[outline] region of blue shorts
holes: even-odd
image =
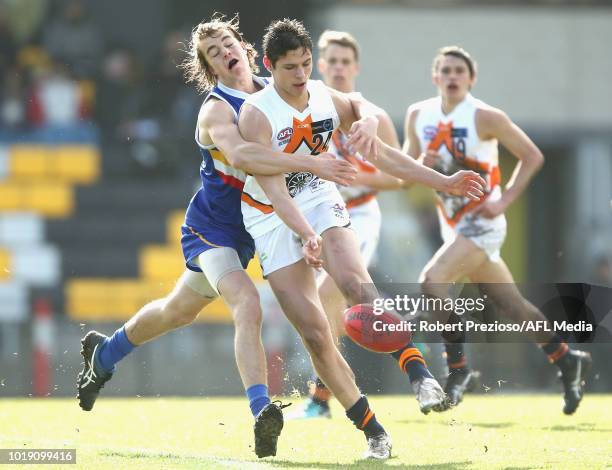
[[[203,271],[192,261],[202,253],[212,248],[227,247],[235,249],[238,254],[242,266],[246,269],[255,252],[255,246],[252,238],[231,236],[233,235],[219,230],[204,230],[182,224],[181,231],[181,244],[186,263],[186,267],[191,270],[197,272]]]

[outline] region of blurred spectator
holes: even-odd
[[[97,120],[107,138],[106,144],[110,146],[107,150],[106,154],[124,162],[129,161],[132,166],[131,170],[136,171],[156,172],[161,170],[162,157],[159,150],[159,141],[161,129],[159,117],[155,115],[151,97],[154,93],[145,79],[144,68],[132,52],[122,47],[113,50],[104,58],[101,77],[98,83],[98,90],[96,112]]]
[[[49,68],[37,70],[34,83],[28,102],[28,116],[30,123],[36,126],[48,125],[65,127],[77,124],[83,118],[82,111],[82,98],[78,83],[70,77],[65,66],[56,64]]]
[[[181,70],[177,67],[185,59],[185,40],[189,36],[181,31],[171,31],[166,36],[163,41],[157,66],[152,87],[152,111],[161,121],[165,134],[174,135],[180,135],[193,129],[201,101],[198,97],[194,87],[186,85]]]
[[[13,130],[23,127],[26,123],[26,90],[23,84],[24,82],[23,72],[16,66],[14,66],[3,75],[2,89],[0,91],[0,121],[1,127]]]
[[[96,27],[88,18],[82,0],[66,0],[61,13],[61,17],[51,21],[50,25],[44,34],[43,43],[44,47],[54,60],[68,66],[72,74],[78,79],[93,78],[96,74],[99,61],[103,51],[103,42],[101,34]]]
[[[144,81],[144,70],[137,58],[131,51],[123,48],[116,48],[108,53],[103,60],[101,75],[98,85],[98,90],[96,112],[97,121],[102,126],[103,130],[109,137],[126,139],[132,136],[132,129],[136,121],[150,117],[149,106],[147,96],[147,87]]]

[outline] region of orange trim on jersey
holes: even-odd
[[[224,164],[225,165],[232,167],[232,166],[224,155],[221,151],[212,149],[208,151],[210,152],[212,158]]]
[[[217,248],[222,248],[222,246],[217,245],[210,242],[199,233],[195,231],[192,227],[189,226],[188,228],[193,235],[195,235],[202,241],[208,245]]]
[[[501,184],[501,174],[499,166],[491,167],[487,162],[480,162],[474,158],[467,156],[459,156],[455,155],[452,135],[453,125],[452,121],[445,123],[439,122],[437,126],[438,131],[435,136],[428,145],[427,150],[432,150],[438,152],[441,146],[444,145],[455,160],[463,166],[468,169],[482,174],[483,173],[489,177],[489,191]],[[461,208],[451,217],[448,216],[443,205],[439,199],[437,204],[446,222],[452,227],[456,225],[463,215],[486,201],[486,198],[479,201],[471,201]]]
[[[370,163],[362,159],[357,157],[349,151],[348,147],[345,145],[340,136],[340,130],[336,130],[332,136],[332,140],[341,157],[356,167],[358,171],[361,171],[367,173],[375,173],[378,171],[376,167]]]
[[[446,146],[447,150],[452,154],[454,145],[453,146],[452,131],[453,127],[452,124],[452,120],[446,124],[439,122],[437,126],[437,132],[434,138],[430,142],[427,149],[430,150],[438,151],[442,145]]]
[[[471,200],[457,211],[452,217],[449,217],[445,210],[445,208],[438,195],[437,205],[440,209],[441,213],[448,225],[454,227],[464,215],[485,202],[488,199],[485,197],[477,201]],[[501,183],[501,175],[498,165],[491,170],[486,172],[489,173],[489,186],[488,190],[490,191]]]
[[[262,203],[254,199],[248,194],[243,192],[241,198],[242,201],[255,208],[265,214],[270,214],[274,212],[273,206]]]
[[[486,198],[479,201],[472,200],[456,212],[453,217],[449,217],[446,213],[445,209],[442,203],[439,199],[436,203],[440,210],[440,212],[448,225],[454,227],[465,214],[484,202]]]
[[[501,172],[499,166],[494,166],[490,171],[490,189],[494,188],[496,186],[501,185]]]
[[[312,145],[313,136],[312,133],[312,116],[308,115],[302,122],[294,116],[292,126],[293,132],[289,142],[283,150],[286,153],[295,153],[304,139],[308,145]]]
[[[349,209],[357,207],[365,204],[375,199],[378,192],[371,192],[360,196],[350,199],[346,202],[346,208]]]

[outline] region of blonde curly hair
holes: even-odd
[[[198,92],[203,93],[214,87],[217,83],[217,79],[206,60],[204,52],[200,50],[199,45],[200,41],[206,38],[212,37],[216,37],[223,31],[229,31],[242,45],[246,52],[250,67],[253,73],[257,73],[260,70],[254,61],[258,54],[253,45],[245,41],[239,29],[239,23],[238,14],[227,21],[224,14],[215,13],[209,21],[203,22],[194,27],[191,34],[191,38],[186,52],[188,56],[180,66],[183,71],[187,83],[194,83]]]

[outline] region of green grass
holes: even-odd
[[[595,394],[586,398],[575,416],[568,417],[561,414],[561,396],[533,395],[487,395],[469,397],[458,408],[443,414],[420,415],[413,397],[372,396],[370,401],[379,419],[394,438],[394,458],[384,463],[370,463],[359,460],[366,442],[346,419],[337,402],[333,404],[334,419],[328,420],[287,421],[279,442],[279,451],[277,457],[258,460],[252,450],[252,419],[245,399],[144,398],[122,399],[100,398],[93,412],[80,411],[75,399],[0,399],[0,448],[77,448],[77,469],[148,469],[234,468],[243,470],[277,468],[297,469],[308,468],[330,469],[393,468],[435,469],[563,469],[612,468],[612,397]],[[36,465],[30,467],[37,470],[53,467]],[[300,404],[298,399],[288,411]],[[65,469],[76,466],[56,466]]]

